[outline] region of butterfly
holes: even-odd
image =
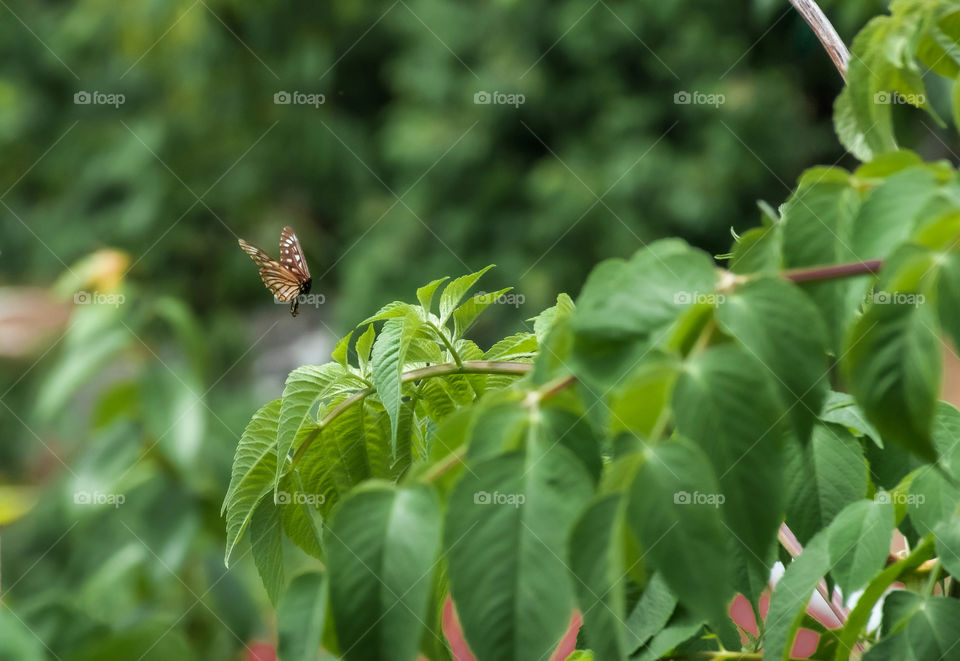
[[[248,243],[242,239],[238,239],[239,244],[258,266],[260,275],[266,287],[271,290],[278,300],[284,302],[291,302],[291,315],[295,317],[298,313],[300,297],[310,292],[312,280],[301,246],[291,227],[287,226],[282,231],[280,242],[281,260],[277,261],[273,259],[262,250]]]

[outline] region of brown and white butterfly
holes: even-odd
[[[240,246],[258,266],[260,275],[266,287],[272,291],[277,300],[291,303],[291,314],[295,317],[298,313],[300,298],[310,292],[312,280],[301,246],[291,227],[287,226],[282,231],[280,243],[281,259],[277,262],[259,248],[248,243],[242,239],[238,239]]]

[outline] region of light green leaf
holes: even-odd
[[[373,324],[369,324],[363,334],[357,340],[355,347],[358,357],[358,363],[362,375],[367,376],[369,372],[369,364],[371,349],[373,345],[376,333]]]
[[[328,545],[330,591],[334,622],[339,644],[348,660],[375,661],[379,659],[394,661],[413,661],[417,655],[430,591],[431,577],[440,547],[441,524],[437,501],[433,493],[424,486],[400,489],[379,485],[372,485],[354,493],[342,503],[331,524]]]
[[[558,320],[567,318],[575,310],[575,305],[572,299],[565,293],[560,293],[557,297],[555,305],[542,311],[534,320],[534,330],[538,343],[543,343],[547,336]]]
[[[431,313],[432,301],[437,288],[444,282],[449,279],[449,275],[435,280],[417,289],[417,297],[426,316]]]
[[[352,329],[348,334],[339,340],[331,354],[332,359],[344,367],[347,367],[347,358],[350,340],[353,335]]]
[[[513,289],[511,286],[494,292],[488,292],[473,295],[460,305],[453,311],[454,331],[454,339],[458,339],[462,337],[474,321],[486,308],[495,303],[504,295]]]
[[[254,561],[272,604],[277,606],[285,586],[285,576],[283,562],[283,530],[280,519],[280,506],[266,497],[255,509],[250,524],[250,534],[252,553]]]
[[[318,366],[308,365],[297,368],[289,374],[285,384],[279,421],[277,455],[280,459],[277,466],[275,482],[278,486],[281,477],[289,468],[287,457],[290,450],[309,428],[316,425],[317,421],[312,412],[318,404],[339,394],[363,389],[365,385],[358,377],[347,370],[341,364],[333,362]]]
[[[507,337],[499,341],[483,354],[483,360],[516,360],[522,358],[532,357],[536,352],[538,347],[537,336],[532,333],[522,332]]]
[[[421,314],[421,309],[414,305],[400,301],[395,301],[385,305],[375,314],[359,323],[358,327],[372,323],[376,321],[386,320],[404,317],[412,314],[419,318]]]
[[[454,311],[463,297],[474,285],[480,278],[485,273],[495,265],[491,264],[477,272],[454,279],[445,287],[441,295],[439,310],[439,317],[441,326],[445,325],[450,316]]]
[[[612,438],[623,432],[637,435],[644,439],[650,439],[658,424],[662,424],[664,415],[668,415],[670,403],[680,366],[675,359],[664,356],[647,359],[626,376],[621,384],[610,397],[609,406],[609,433]]]
[[[402,399],[402,384],[401,379],[405,363],[405,358],[412,342],[423,325],[419,317],[408,313],[404,317],[387,321],[374,342],[372,356],[372,376],[377,391],[390,418],[391,426],[391,447],[395,452]]]
[[[277,399],[263,407],[255,413],[242,435],[234,458],[231,479],[220,514],[226,512],[227,530],[227,539],[224,564],[229,564],[230,557],[240,538],[249,524],[254,510],[261,499],[273,486],[277,460],[276,449],[277,428],[282,400]]]

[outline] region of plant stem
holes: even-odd
[[[810,267],[786,270],[781,273],[781,277],[796,282],[809,282],[825,280],[832,280],[863,275],[878,273],[883,265],[883,260],[877,259],[862,262]]]
[[[449,351],[457,366],[462,367],[463,365],[463,361],[453,346],[450,340],[443,331],[443,329],[439,328],[430,321],[426,324],[433,329],[440,338]]]
[[[850,54],[846,46],[840,38],[836,31],[819,6],[812,0],[790,0],[792,4],[805,20],[814,32],[825,49],[842,77],[846,80],[846,75]]]
[[[926,585],[922,593],[925,598],[932,596],[935,587],[940,574],[940,560],[936,559],[934,564],[930,571],[930,574]]]
[[[522,376],[532,370],[532,364],[520,362],[496,361],[463,361],[459,364],[451,363],[443,363],[408,371],[401,375],[401,382],[406,383],[433,377],[457,374],[504,374]],[[369,395],[375,393],[375,388],[371,387],[355,393],[341,402],[324,416],[317,426],[298,448],[291,461],[295,464],[319,435],[325,427],[352,406],[360,402]]]

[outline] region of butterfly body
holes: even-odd
[[[291,303],[291,315],[295,317],[298,313],[300,298],[310,292],[312,279],[299,242],[291,227],[284,227],[280,241],[281,261],[274,260],[261,249],[248,243],[242,239],[238,240],[241,247],[257,265],[264,284],[274,295],[277,300]]]

